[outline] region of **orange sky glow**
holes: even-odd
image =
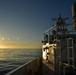
[[[26,48],[33,49],[31,48],[35,49],[33,48],[37,49],[41,48],[41,44],[35,43],[36,44],[31,44],[34,42],[29,43],[31,42],[27,43],[27,40],[25,44],[25,41],[21,41],[23,40],[18,38],[14,39],[6,38],[1,37],[3,38],[0,37],[0,48]]]
[[[35,46],[17,46],[9,45],[11,46],[5,45],[0,45],[0,48],[31,48],[29,49],[36,48],[37,49],[41,47]]]

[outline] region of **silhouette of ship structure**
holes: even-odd
[[[44,32],[44,40],[41,42],[43,43],[42,48],[42,57],[35,59],[21,66],[6,74],[7,75],[76,75],[76,54],[75,56],[76,50],[76,30],[75,32],[76,28],[76,1],[72,6],[72,12],[73,22],[72,24],[68,24],[65,22],[68,18],[69,17],[65,18],[62,18],[61,15],[61,13],[58,18],[53,18],[52,20],[56,21],[56,24],[52,25],[51,28],[50,28]],[[71,29],[67,27],[71,27],[69,26],[73,25],[73,28]]]

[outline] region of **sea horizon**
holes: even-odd
[[[0,48],[1,49],[32,49],[30,50],[37,49],[42,49],[40,48]]]

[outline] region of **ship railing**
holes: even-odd
[[[44,32],[44,43],[46,40],[48,44],[50,41],[50,31],[54,28],[56,27],[56,23],[55,25],[51,25],[53,26],[51,27]],[[48,36],[47,34],[48,32]],[[46,36],[46,37],[45,38],[45,36]]]
[[[71,65],[74,68],[74,61],[76,61],[74,60],[74,48],[73,48],[73,38],[69,38],[67,39],[68,64]],[[70,63],[71,60],[71,63]],[[73,63],[71,64],[71,63]],[[70,54],[71,53],[71,54]]]
[[[13,70],[6,74],[4,75],[35,75],[35,71],[36,73],[38,69],[41,69],[41,62],[42,58],[40,57],[38,58],[36,58],[24,64]]]
[[[44,32],[45,33],[46,33],[55,27],[56,27],[56,23],[55,25],[51,25],[53,26]]]

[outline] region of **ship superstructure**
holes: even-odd
[[[50,28],[44,32],[44,41],[41,42],[43,42],[42,51],[43,55],[42,53],[43,60],[46,65],[47,62],[47,66],[50,65],[51,65],[50,67],[51,69],[54,73],[51,75],[63,75],[61,74],[66,75],[66,74],[70,75],[68,74],[75,75],[76,75],[75,70],[76,72],[76,62],[75,64],[76,58],[76,54],[75,56],[76,50],[76,30],[75,32],[76,26],[76,3],[74,3],[73,7],[72,5],[72,10],[73,16],[72,14],[73,19],[73,23],[72,24],[68,24],[65,22],[68,18],[69,17],[65,18],[62,18],[60,13],[58,18],[53,18],[52,20],[56,21],[56,24],[51,26],[51,28]],[[71,25],[73,25],[73,29],[67,28]]]

